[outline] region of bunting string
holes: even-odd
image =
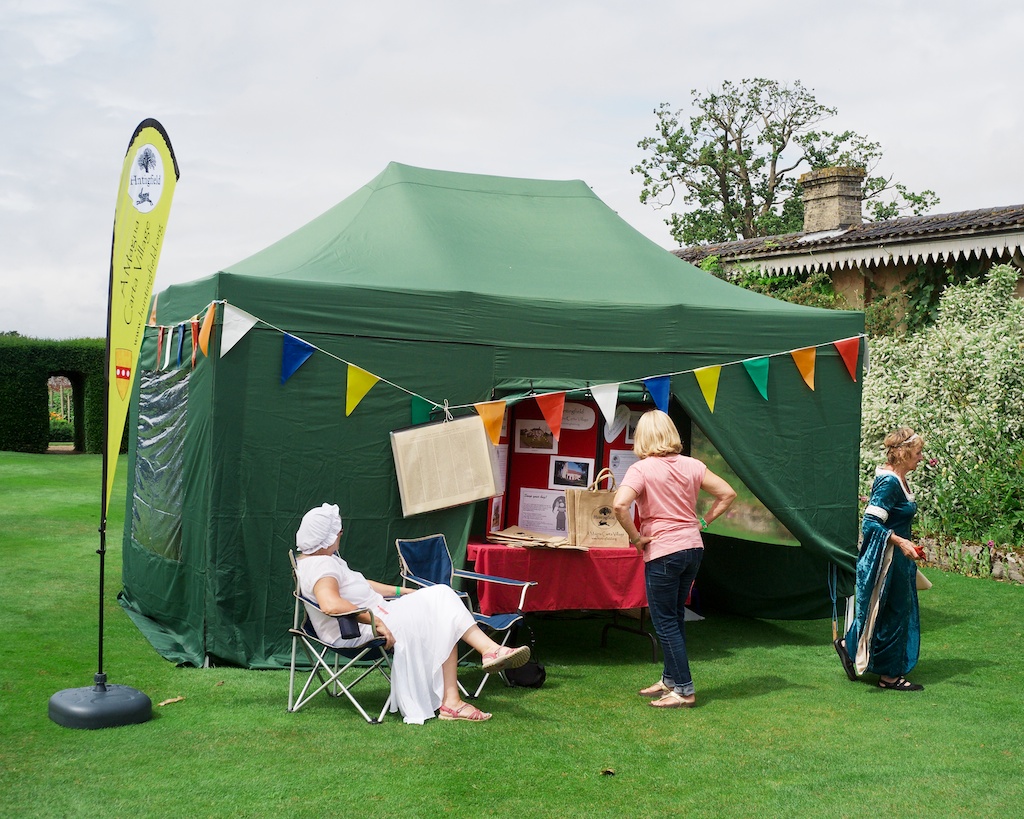
[[[451,405],[447,398],[440,402],[429,399],[386,378],[370,372],[350,361],[229,304],[226,300],[213,300],[203,313],[173,325],[155,325],[155,312],[150,316],[150,326],[158,327],[157,367],[168,368],[172,342],[177,330],[179,367],[186,326],[191,326],[193,349],[192,364],[194,368],[196,347],[206,356],[217,305],[221,306],[223,326],[232,325],[231,340],[225,344],[222,331],[221,358],[258,322],[283,335],[286,344],[293,347],[291,355],[285,350],[281,380],[282,385],[316,351],[348,366],[350,388],[346,416],[375,384],[381,382],[411,397],[414,405],[429,405],[429,412],[441,411],[447,421],[453,419],[452,411],[471,408],[491,414],[490,405],[504,402],[478,402]],[[607,421],[612,423],[619,387],[624,384],[642,384],[660,409],[667,409],[671,378],[693,373],[709,409],[714,411],[721,368],[742,365],[761,396],[768,401],[767,378],[769,359],[790,355],[808,388],[814,390],[815,353],[818,348],[834,345],[851,378],[856,381],[856,363],[863,334],[773,353],[732,360],[716,364],[587,386]],[[540,404],[557,439],[566,390],[536,393],[531,390],[532,397]],[[161,367],[160,356],[162,346],[167,357]]]

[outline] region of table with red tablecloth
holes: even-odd
[[[594,610],[620,610],[647,607],[643,561],[634,548],[596,548],[588,550],[528,548],[470,541],[467,545],[467,558],[475,563],[475,572],[514,579],[535,581],[538,585],[529,589],[524,606],[525,611]],[[477,588],[480,610],[485,614],[516,611],[518,604],[519,589],[481,582]]]
[[[535,581],[537,585],[529,589],[522,611],[534,612],[576,610],[609,610],[615,612],[615,620],[603,627],[601,645],[607,645],[608,630],[615,629],[643,636],[650,640],[653,660],[657,661],[657,640],[644,628],[647,602],[646,597],[643,560],[633,548],[596,548],[588,550],[528,548],[470,541],[467,545],[467,559],[474,562],[476,572],[513,579]],[[519,589],[491,583],[478,583],[477,590],[480,612],[487,614],[516,611],[519,603]],[[641,609],[639,628],[619,622],[618,610]]]

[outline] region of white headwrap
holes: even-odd
[[[298,551],[305,553],[315,552],[332,544],[342,530],[339,506],[325,503],[319,507],[309,510],[303,517],[296,535],[296,547]]]

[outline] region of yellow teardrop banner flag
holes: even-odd
[[[199,337],[199,346],[204,356],[208,356],[209,342],[215,321],[216,306],[216,302],[212,302],[203,321]]]
[[[482,418],[485,428],[491,441],[495,446],[499,445],[501,430],[507,401],[501,400],[494,401],[477,403],[473,405],[478,414]]]
[[[694,370],[694,375],[700,387],[703,396],[711,412],[713,413],[716,399],[721,370],[721,366],[702,367]]]
[[[130,141],[123,165],[116,203],[111,257],[107,325],[107,409],[104,460],[106,483],[104,487],[104,516],[108,509],[135,376],[144,329],[149,318],[154,279],[179,171],[169,139],[162,125],[154,119],[146,119],[138,125]]]
[[[353,364],[348,364],[347,377],[346,412],[348,417],[369,391],[380,379],[374,375]]]
[[[814,384],[816,350],[815,346],[792,351],[791,355],[806,384],[812,391],[815,389]]]

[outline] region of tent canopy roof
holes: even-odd
[[[531,346],[556,344],[576,349],[692,350],[694,326],[700,326],[704,350],[733,350],[735,323],[756,313],[762,339],[748,333],[750,354],[777,352],[791,344],[820,343],[835,337],[835,313],[824,320],[820,311],[771,299],[719,280],[681,260],[643,236],[607,207],[584,182],[517,179],[430,170],[392,163],[372,181],[317,218],[272,245],[217,274],[217,297],[230,299],[233,291],[253,296],[256,279],[282,308],[290,301],[273,285],[308,286],[290,322],[296,329],[334,331],[400,338],[435,338],[441,325],[449,339]],[[408,321],[387,328],[360,310],[378,306],[380,292],[388,292],[392,308],[405,311]],[[594,323],[569,339],[550,330],[565,324],[566,312],[587,308],[583,321]],[[338,328],[336,305],[344,290],[347,329]],[[285,319],[270,303],[266,320]],[[856,334],[859,316],[851,315],[851,335]],[[800,332],[789,332],[795,319]]]

